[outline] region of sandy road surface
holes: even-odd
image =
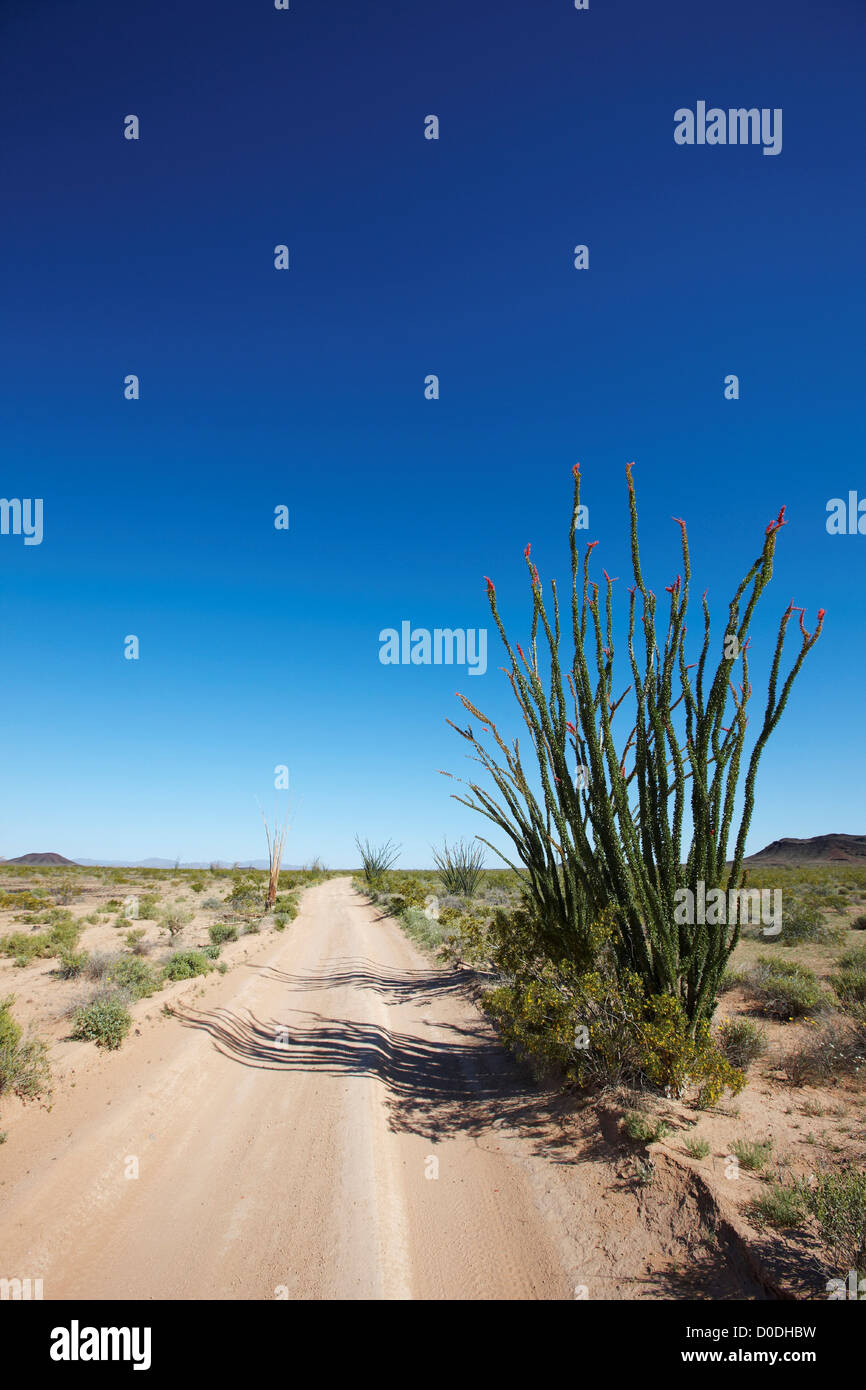
[[[344,878],[308,890],[299,916],[283,936],[265,938],[254,959],[183,992],[172,1019],[160,1018],[156,999],[119,1055],[77,1045],[74,1076],[60,1088],[50,1112],[28,1108],[0,1153],[0,1277],[43,1278],[45,1298],[346,1298],[572,1298],[576,1270],[567,1229],[575,1217],[555,1190],[554,1163],[512,1123],[521,1105],[519,1075],[453,977],[432,964]]]

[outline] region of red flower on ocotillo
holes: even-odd
[[[576,730],[574,725],[570,721],[566,721],[566,727],[572,734],[576,734]]]
[[[495,589],[494,585],[492,581],[488,576],[484,576],[485,582],[486,580],[488,590],[488,594],[495,594]]]
[[[528,560],[530,555],[531,543],[527,543],[524,552],[524,557]]]
[[[773,534],[784,525],[788,523],[784,519],[784,515],[786,508],[784,504],[781,508],[777,518],[769,523],[768,527],[766,528],[765,535]]]
[[[572,472],[575,478],[579,477],[580,469],[580,464],[578,463],[573,466]]]

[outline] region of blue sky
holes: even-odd
[[[297,1],[280,13],[263,0],[153,0],[145,7],[5,1],[0,15],[3,223],[0,266],[3,496],[45,499],[43,544],[0,535],[0,614],[5,676],[0,855],[50,849],[78,857],[241,859],[265,852],[256,798],[273,807],[273,766],[289,765],[293,824],[286,858],[354,863],[353,835],[401,842],[403,865],[429,865],[431,843],[481,831],[485,823],[453,802],[439,768],[465,773],[464,745],[444,721],[460,718],[457,689],[518,733],[481,578],[491,574],[515,635],[529,622],[523,547],[529,540],[544,576],[566,575],[572,464],[580,459],[598,568],[627,577],[625,463],[635,459],[645,572],[659,592],[679,568],[677,514],[688,520],[696,593],[706,586],[718,621],[782,502],[789,518],[754,635],[755,716],[761,707],[761,661],[788,600],[828,612],[824,631],[764,758],[749,850],[780,836],[863,831],[864,537],[826,534],[826,501],[866,487],[864,452],[862,60],[866,12],[857,4],[735,0],[723,9],[610,0],[578,13],[566,1],[446,0],[436,6]],[[380,664],[378,633],[407,619],[417,627],[490,628],[488,672]],[[783,109],[783,150],[675,145],[674,111],[697,104]],[[291,270],[274,270],[274,245],[290,246]],[[141,400],[123,400],[126,374],[140,376]],[[589,245],[590,270],[573,269],[572,247]],[[290,530],[273,530],[275,505],[290,507]],[[440,140],[424,140],[424,116],[439,115]],[[726,374],[740,376],[740,400],[724,400]],[[139,141],[122,138],[128,113],[141,120]],[[140,660],[124,660],[123,639],[137,634]],[[440,399],[424,400],[427,374],[440,376]]]

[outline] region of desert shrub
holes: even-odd
[[[446,893],[471,898],[477,891],[483,872],[484,852],[481,846],[460,840],[452,849],[445,840],[442,852],[433,849],[433,857],[438,869],[439,877]]]
[[[785,905],[782,916],[782,929],[777,939],[778,944],[785,946],[794,946],[806,943],[830,943],[839,941],[845,929],[828,926],[824,915],[814,903],[807,901],[796,901],[789,907]]]
[[[159,978],[152,968],[138,956],[133,954],[99,952],[92,955],[86,963],[85,972],[89,979],[100,984],[111,993],[122,992],[128,998],[147,997],[159,988]]]
[[[190,950],[174,953],[162,968],[165,978],[172,981],[179,981],[206,974],[213,968],[211,963],[203,951]]]
[[[430,951],[436,951],[444,945],[449,937],[448,925],[442,918],[436,919],[429,916],[421,907],[413,906],[404,909],[400,914],[400,923],[406,934],[419,945]]]
[[[794,1086],[816,1085],[826,1081],[835,1081],[844,1075],[856,1076],[866,1068],[866,1029],[853,1020],[841,1020],[831,1018],[820,1024],[812,1025],[807,1036],[784,1056],[783,1065],[787,1080]]]
[[[859,946],[843,954],[838,961],[837,970],[831,978],[837,994],[847,1012],[866,1022],[866,947]]]
[[[866,1274],[866,1170],[849,1168],[843,1171],[818,1173],[810,1183],[801,1185],[801,1191],[808,1209],[817,1221],[823,1241],[832,1251],[842,1269],[854,1269],[860,1274]]]
[[[275,898],[274,910],[280,917],[284,919],[284,923],[293,921],[298,913],[298,908],[297,901],[293,894],[280,894]]]
[[[698,1103],[701,1107],[715,1105],[727,1088],[736,1095],[745,1084],[745,1075],[726,1058],[710,1037],[709,1021],[704,1020],[692,1025],[680,1001],[669,995],[657,995],[647,1000],[646,1016],[639,1027],[639,1058],[642,1071],[653,1083],[679,1098],[688,1086],[698,1086]]]
[[[193,919],[193,913],[179,902],[166,904],[161,907],[158,919],[160,926],[167,930],[171,939],[174,940]]]
[[[710,1145],[705,1139],[692,1138],[685,1140],[685,1148],[687,1153],[692,1157],[698,1159],[702,1159],[708,1156],[710,1152]]]
[[[740,969],[735,969],[729,968],[724,971],[719,984],[719,994],[725,993],[744,984],[745,980],[745,972]]]
[[[24,1038],[22,1026],[13,1018],[11,1011],[14,995],[0,1000],[0,1095],[14,1092],[21,1100],[33,1099],[48,1092],[50,1088],[50,1073],[46,1045],[41,1039]]]
[[[135,999],[148,997],[160,988],[161,982],[158,974],[150,965],[136,955],[125,955],[116,958],[107,975],[107,982]]]
[[[760,1171],[769,1160],[773,1146],[771,1140],[763,1141],[737,1140],[732,1144],[732,1152],[742,1167],[750,1171]]]
[[[28,891],[13,891],[0,891],[0,908],[21,911],[37,911],[45,906],[45,897]]]
[[[87,978],[95,982],[101,982],[105,980],[109,973],[112,966],[118,959],[118,954],[111,952],[100,951],[92,954],[86,962],[85,971]]]
[[[472,914],[460,920],[460,944],[470,960],[486,957],[504,981],[483,994],[483,1006],[514,1050],[563,1069],[567,1079],[581,1085],[627,1080],[652,1084],[677,1097],[688,1087],[697,1087],[699,1105],[714,1104],[726,1088],[736,1093],[746,1082],[743,1074],[731,1066],[710,1037],[708,1021],[690,1022],[681,1001],[669,995],[647,995],[637,973],[613,969],[609,958],[614,915],[608,912],[584,931],[585,965],[566,959],[550,959],[543,929],[528,899],[510,914],[498,909],[489,923]]]
[[[57,972],[62,979],[67,980],[78,978],[85,970],[89,961],[88,952],[66,952],[60,954],[60,961]]]
[[[851,922],[851,929],[856,930],[866,930],[866,914],[860,914]]]
[[[806,1216],[806,1205],[801,1188],[774,1182],[767,1190],[759,1195],[749,1206],[748,1213],[757,1224],[770,1226],[781,1229],[788,1229],[801,1226]]]
[[[723,1022],[718,1029],[718,1044],[723,1054],[731,1064],[744,1071],[766,1051],[766,1038],[763,1030],[751,1021],[744,1019],[731,1019]]]
[[[670,1133],[670,1126],[662,1119],[636,1111],[630,1111],[623,1118],[623,1130],[631,1140],[648,1144],[659,1141]]]
[[[832,977],[832,982],[839,998],[847,1009],[853,1011],[862,1011],[866,1001],[866,966],[849,966],[839,969]]]
[[[107,901],[104,905],[104,910],[107,912],[120,910],[122,905],[120,900],[112,898]]]
[[[30,964],[33,959],[46,955],[49,942],[47,933],[30,933],[16,932],[8,935],[0,940],[0,952],[13,958],[15,966],[22,967]]]
[[[122,998],[118,996],[106,996],[80,1006],[75,1010],[71,1035],[74,1039],[92,1041],[101,1047],[111,1050],[119,1048],[131,1028],[132,1018]]]
[[[762,1013],[772,1018],[789,1021],[809,1015],[827,1006],[828,1000],[818,981],[814,971],[798,963],[785,961],[780,958],[762,956],[748,975],[747,982],[752,994],[758,999]]]
[[[244,917],[264,915],[267,890],[267,879],[254,871],[232,873],[232,889],[223,907],[227,906],[234,912]]]
[[[227,941],[235,941],[238,935],[236,926],[228,923],[217,923],[210,926],[209,933],[211,943],[218,946]]]
[[[194,878],[190,880],[189,886],[194,893],[200,893],[204,890],[205,884],[205,880],[202,878]]]
[[[61,919],[56,921],[49,931],[38,933],[17,932],[0,939],[0,953],[13,957],[16,966],[21,967],[28,965],[35,959],[56,956],[72,950],[77,943],[80,932],[80,924],[69,914],[65,914]]]
[[[201,949],[202,953],[208,960],[218,960],[220,953],[220,946],[217,944],[212,943],[204,945]]]
[[[56,904],[61,905],[66,905],[80,898],[84,890],[82,886],[70,878],[68,879],[61,879],[52,884],[49,890]]]
[[[159,909],[160,899],[159,895],[152,892],[140,894],[138,901],[138,917],[147,920],[156,920]]]
[[[147,943],[144,940],[146,933],[144,928],[139,927],[128,931],[125,938],[127,945],[132,953],[136,955],[144,955],[148,949]]]
[[[412,908],[422,908],[427,900],[431,895],[429,885],[425,883],[416,876],[402,876],[393,885],[387,884],[392,892],[388,906],[391,915],[399,915]]]
[[[210,897],[203,900],[201,906],[206,909],[219,911],[223,909],[223,904],[221,900],[214,897]]]

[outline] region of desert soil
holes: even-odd
[[[17,1013],[52,1038],[53,1096],[42,1106],[3,1101],[8,1142],[0,1146],[0,1277],[43,1280],[43,1298],[499,1298],[616,1300],[785,1297],[778,1274],[802,1297],[826,1297],[820,1261],[803,1284],[802,1256],[782,1236],[763,1240],[737,1223],[760,1179],[723,1180],[731,1140],[781,1125],[780,1138],[800,1144],[803,1122],[770,1080],[757,1080],[735,1104],[699,1117],[698,1130],[713,1146],[706,1162],[689,1160],[683,1143],[698,1118],[681,1105],[666,1105],[672,1132],[647,1163],[620,1134],[621,1098],[609,1107],[580,1103],[539,1085],[503,1048],[473,1001],[470,975],[435,964],[382,912],[339,876],[304,891],[299,914],[286,932],[244,936],[223,948],[229,972],[181,981],[132,1006],[135,1028],[119,1053],[68,1040],[67,991],[42,959],[18,972]],[[114,935],[103,923],[89,933]]]
[[[238,942],[230,972],[180,983],[134,1006],[136,1028],[118,1054],[67,1041],[54,1048],[55,1089],[49,1106],[5,1107],[10,1140],[0,1148],[0,1277],[42,1278],[45,1298],[109,1299],[508,1299],[763,1298],[767,1294],[723,1235],[691,1177],[660,1163],[651,1185],[635,1182],[629,1164],[616,1164],[595,1122],[584,1134],[503,1050],[469,996],[463,976],[431,963],[389,919],[355,892],[348,878],[336,878],[306,890],[298,917],[285,934],[258,937],[244,959]]]

